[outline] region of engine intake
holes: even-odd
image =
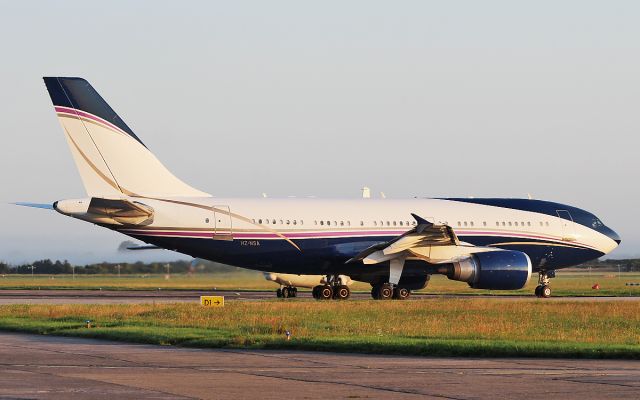
[[[529,280],[532,272],[532,265],[530,259],[527,254],[518,251],[504,250],[476,253],[460,261],[454,262],[447,274],[448,278],[454,280],[467,282],[470,287],[480,289],[511,290],[519,289],[525,286]]]

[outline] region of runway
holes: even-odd
[[[119,399],[187,399],[200,398],[219,399],[346,398],[427,399],[504,399],[527,398],[564,399],[638,399],[640,392],[640,366],[637,361],[595,360],[503,359],[460,359],[317,353],[289,351],[211,350],[128,344],[86,339],[40,336],[0,332],[0,398],[60,399],[64,398]]]
[[[5,304],[132,304],[155,303],[198,302],[201,295],[218,295],[225,296],[225,301],[258,301],[276,298],[275,291],[219,291],[151,290],[106,291],[98,290],[0,290],[0,305]],[[540,300],[532,295],[515,296],[511,295],[455,295],[425,294],[412,294],[411,299],[456,298],[476,298],[495,299],[513,301],[535,301]],[[609,296],[561,297],[557,296],[540,301],[635,301],[640,302],[640,297]],[[371,296],[367,293],[353,293],[350,298],[360,300],[371,300]],[[283,301],[295,301],[299,299],[312,299],[311,292],[299,292],[297,299],[283,299]]]

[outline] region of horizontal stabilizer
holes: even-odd
[[[14,202],[16,203],[12,203],[12,204],[20,206],[35,208],[45,209],[52,210],[54,209],[52,204],[44,203],[40,203],[20,202]]]
[[[162,249],[162,248],[157,246],[151,245],[141,245],[137,246],[130,246],[125,249],[129,250],[133,250],[135,251],[142,250],[149,250]]]
[[[125,199],[113,199],[92,197],[94,198],[76,199],[72,199],[56,201],[53,205],[54,209],[60,213],[87,221],[95,223],[114,225],[147,225],[153,222],[154,211],[152,207],[142,203]]]

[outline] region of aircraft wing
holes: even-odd
[[[412,214],[417,223],[415,227],[402,235],[390,241],[372,246],[351,259],[346,263],[361,261],[365,264],[375,264],[396,259],[417,258],[433,264],[451,262],[467,254],[496,250],[492,248],[479,247],[460,242],[457,236],[451,227],[445,224],[435,224],[428,221],[415,214]]]

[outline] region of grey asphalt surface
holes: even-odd
[[[0,305],[5,304],[130,304],[153,303],[198,302],[201,295],[220,295],[225,296],[225,301],[257,301],[276,298],[275,291],[174,291],[168,290],[150,291],[62,290],[0,290]],[[631,301],[640,302],[640,297],[630,297],[622,296],[618,297],[602,296],[576,297],[552,297],[548,299],[540,300],[531,295],[522,296],[500,295],[448,295],[426,294],[413,294],[410,299],[461,298],[484,298],[517,301]],[[371,299],[370,295],[365,293],[354,293],[351,298],[363,300]],[[298,292],[299,298],[306,299],[312,299],[311,292]],[[297,299],[286,299],[282,301],[294,301]]]
[[[640,395],[640,364],[636,361],[604,360],[436,358],[318,353],[290,351],[212,350],[128,344],[88,339],[41,336],[0,332],[0,398],[25,399],[195,399],[317,399],[321,398],[450,399],[638,399]]]

